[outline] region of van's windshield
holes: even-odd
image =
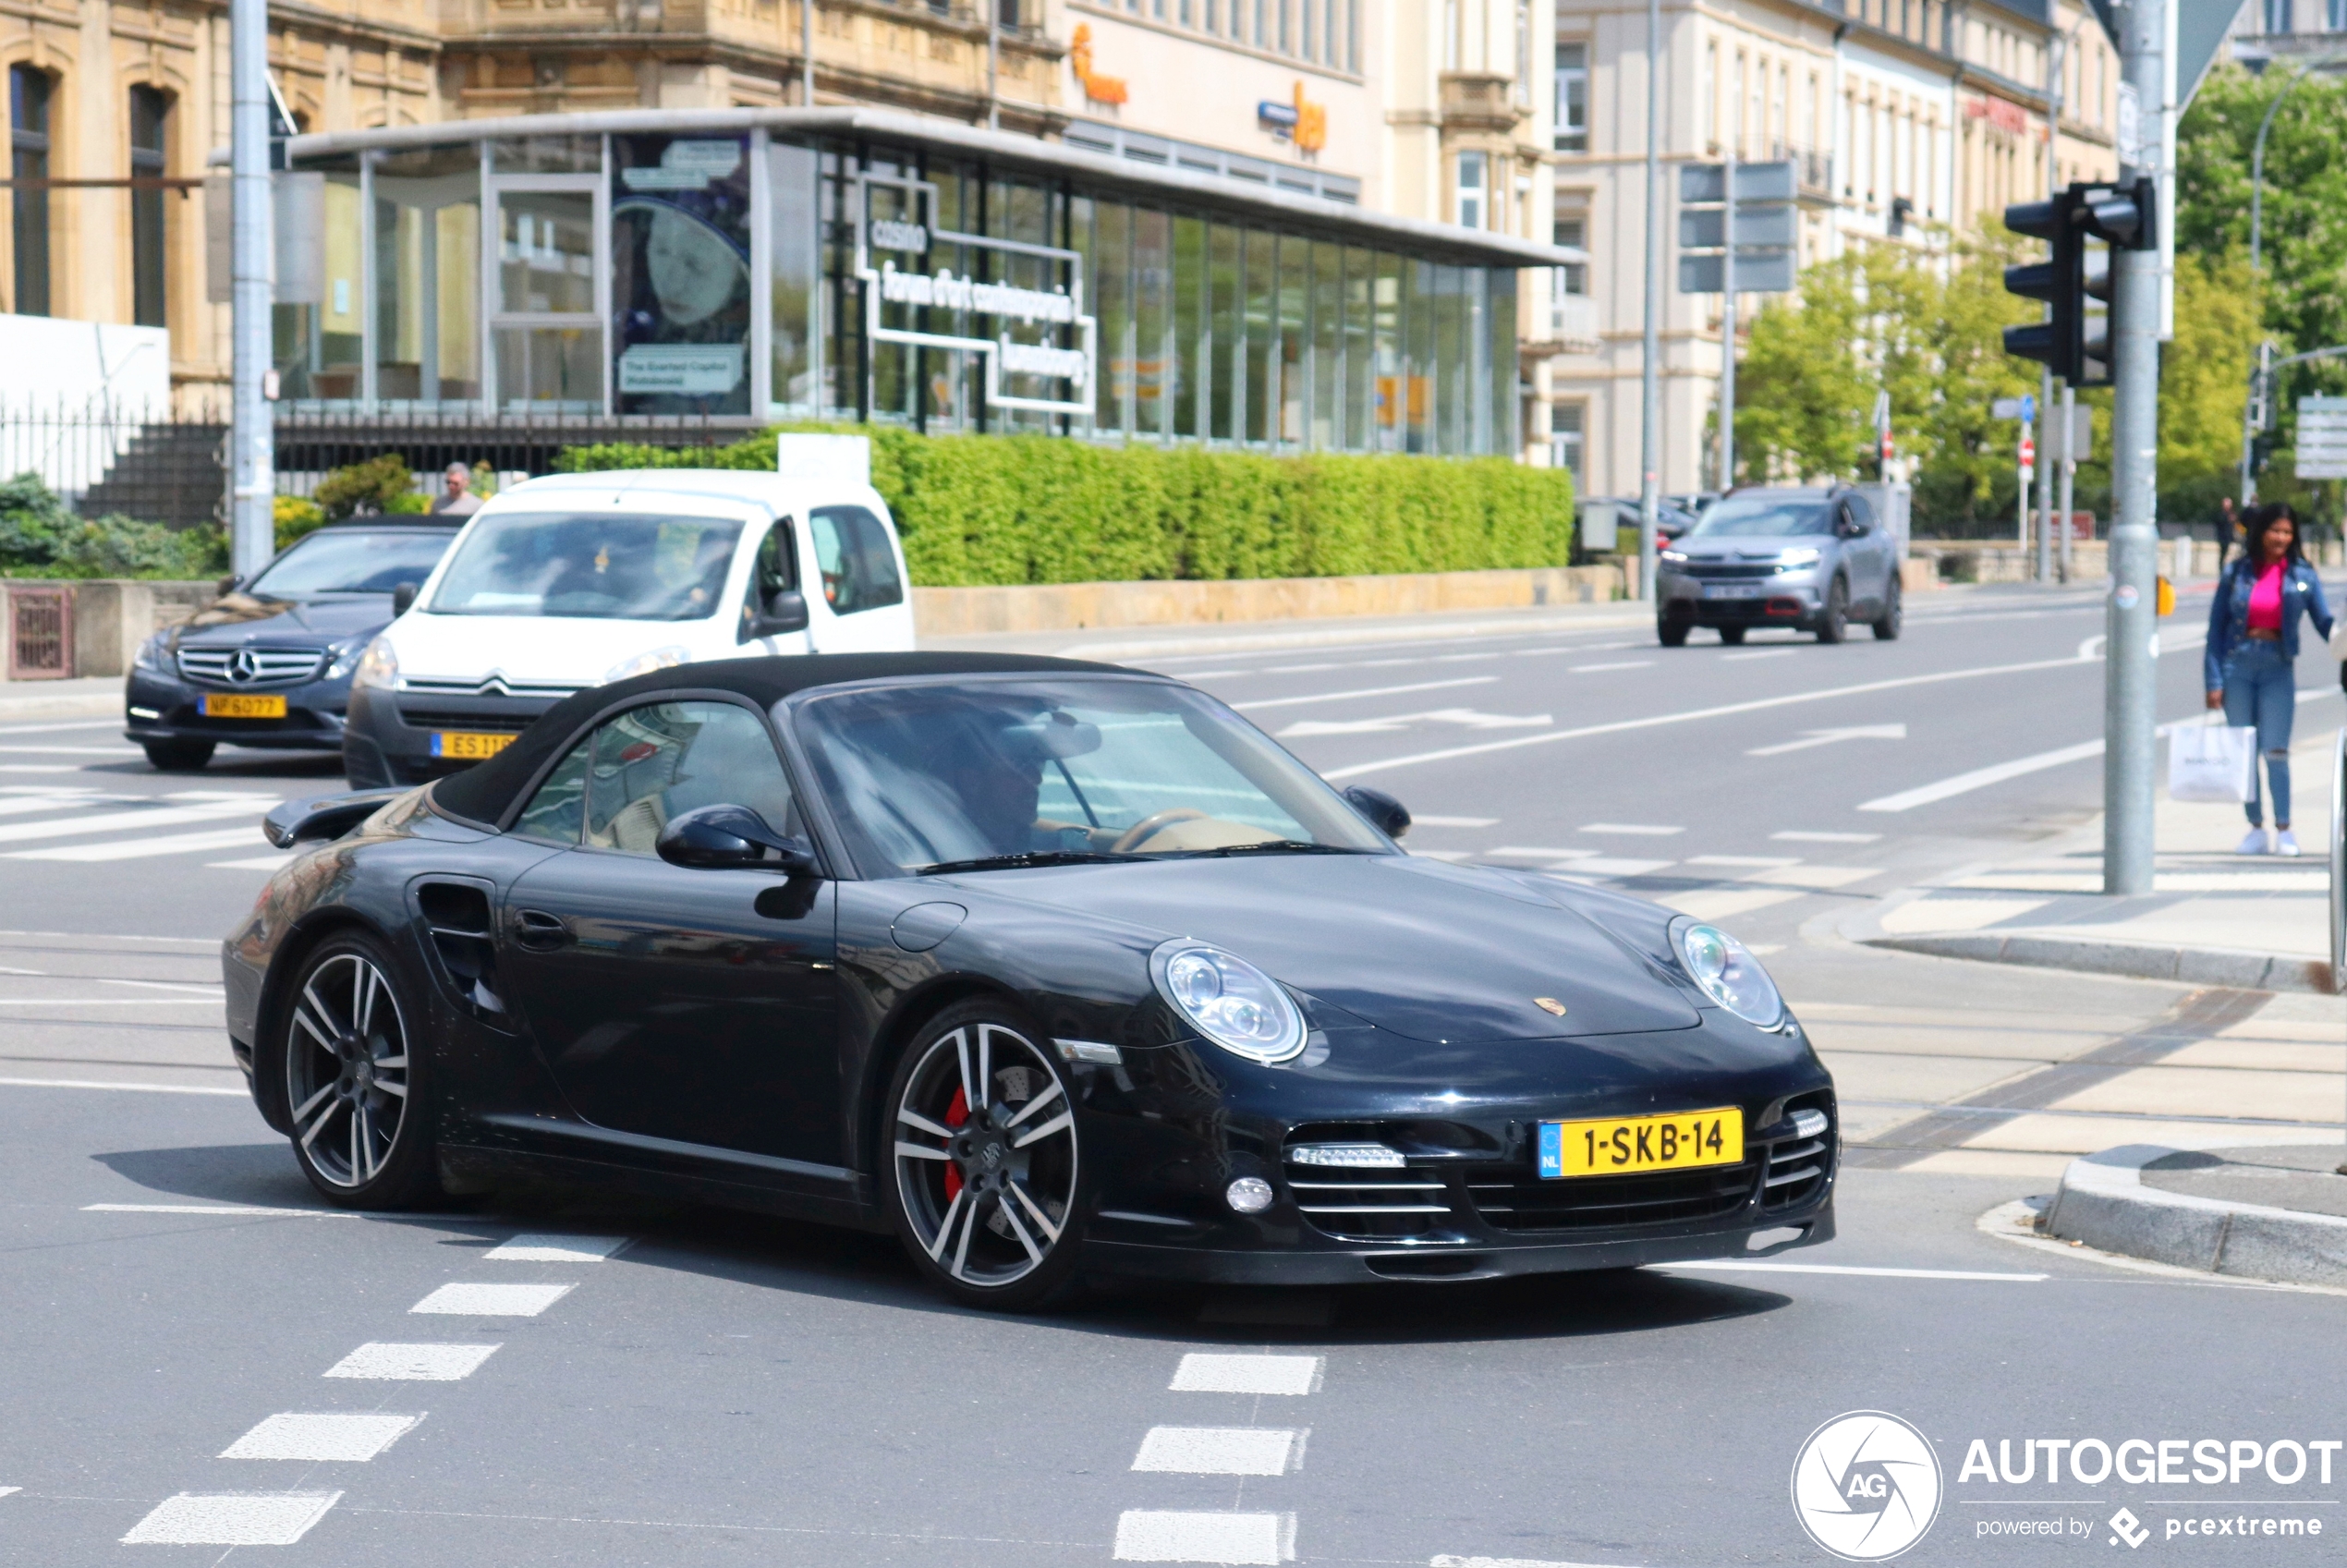
[[[432,614],[679,621],[706,618],[719,612],[723,588],[743,525],[738,520],[646,516],[515,512],[480,517],[459,547],[426,609]]]

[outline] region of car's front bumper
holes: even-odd
[[[318,679],[293,686],[246,688],[200,686],[170,673],[134,667],[125,685],[126,737],[139,743],[189,741],[276,749],[334,750],[342,747],[350,687],[348,677]],[[205,694],[279,696],[286,699],[286,712],[282,719],[232,719],[206,717],[201,711],[201,700]]]
[[[1662,614],[1686,617],[1695,626],[1804,625],[1820,614],[1824,596],[1815,570],[1749,579],[1705,579],[1670,571],[1658,574],[1659,609]],[[1708,594],[1706,589],[1721,587],[1754,590],[1731,596]]]
[[[561,699],[557,696],[505,697],[427,693],[357,686],[350,693],[348,718],[342,743],[347,774],[354,787],[384,787],[423,783],[470,767],[477,759],[449,759],[434,752],[434,735],[450,733],[516,735]]]

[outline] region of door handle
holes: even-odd
[[[543,951],[562,946],[571,941],[571,933],[565,921],[554,915],[532,909],[523,909],[515,914],[513,929],[517,942],[526,948]]]

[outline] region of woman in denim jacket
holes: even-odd
[[[2207,708],[2223,710],[2228,725],[2255,728],[2273,800],[2275,835],[2268,845],[2255,764],[2245,810],[2252,829],[2237,848],[2239,854],[2301,854],[2291,829],[2289,748],[2295,704],[2294,662],[2300,649],[2298,621],[2302,610],[2326,640],[2334,623],[2316,572],[2304,559],[2297,517],[2286,503],[2253,508],[2245,519],[2245,553],[2227,564],[2214,595],[2204,658]]]

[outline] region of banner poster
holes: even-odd
[[[611,207],[615,408],[626,414],[744,414],[749,412],[750,261],[750,196],[747,137],[622,135],[612,138],[617,176]]]

